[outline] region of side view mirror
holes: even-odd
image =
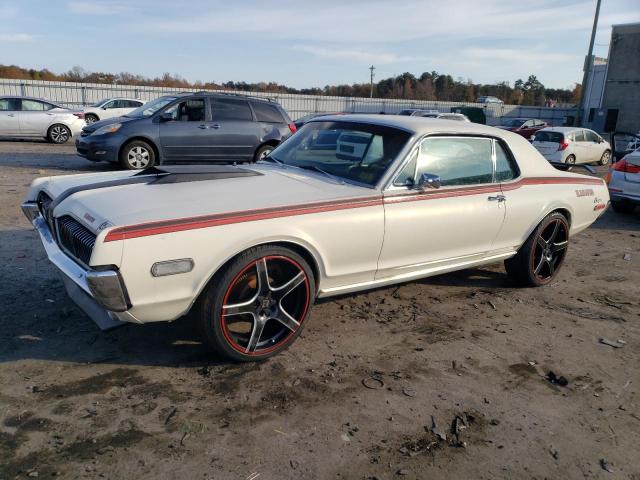
[[[159,117],[160,122],[168,122],[173,120],[173,117],[171,113],[167,112],[163,112]]]
[[[107,106],[102,106],[101,108],[104,110],[108,109],[107,108]]]
[[[432,174],[427,173],[423,173],[420,177],[416,186],[420,190],[424,191],[428,189],[437,189],[441,187],[441,181],[440,176]]]

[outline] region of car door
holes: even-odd
[[[212,119],[210,127],[212,135],[213,151],[215,158],[221,161],[251,161],[260,142],[260,125],[254,121],[253,113],[248,101],[243,99],[211,97]]]
[[[45,102],[29,99],[21,99],[21,110],[18,115],[19,117],[21,135],[31,135],[46,136],[48,128],[53,122],[56,114],[52,110],[54,106]]]
[[[576,163],[589,163],[589,151],[585,136],[584,130],[580,129],[572,132],[572,139],[571,144],[572,150],[576,158]]]
[[[113,118],[119,116],[118,104],[118,100],[111,100],[100,107],[103,111],[99,114],[101,120]]]
[[[505,214],[505,209],[500,186],[494,176],[494,139],[477,137],[430,136],[420,142],[404,167],[384,195],[385,217],[385,233],[376,278],[410,277],[484,258],[494,249],[494,241],[502,226]],[[439,188],[420,190],[413,187],[423,174],[438,176],[441,184]]]
[[[19,120],[20,100],[16,98],[0,98],[0,135],[7,136],[20,134],[20,124]]]
[[[585,141],[587,146],[589,157],[589,162],[596,162],[600,160],[606,148],[605,144],[599,135],[591,130],[585,129]]]
[[[159,132],[163,161],[185,163],[212,160],[214,156],[213,137],[216,132],[211,127],[209,107],[205,97],[189,97],[189,98],[174,104],[166,109],[160,119]]]

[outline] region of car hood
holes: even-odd
[[[38,184],[38,189],[47,192],[54,200],[54,216],[70,215],[79,220],[95,233],[112,226],[122,226],[210,215],[247,212],[285,206],[307,206],[316,203],[344,199],[368,198],[381,195],[377,190],[360,186],[339,183],[319,173],[305,171],[292,167],[284,167],[261,164],[248,167],[224,166],[196,167],[162,167],[137,173],[127,172],[113,172],[52,177],[42,184]],[[171,170],[182,173],[164,174],[160,172]]]
[[[122,116],[120,117],[116,117],[98,121],[90,124],[84,127],[83,131],[90,133],[94,132],[96,130],[101,127],[117,123],[126,123],[134,120],[138,120],[140,118],[137,118]]]

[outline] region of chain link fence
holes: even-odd
[[[222,90],[206,90],[212,92],[223,92],[269,98],[280,103],[293,120],[312,113],[338,112],[395,114],[406,108],[415,108],[435,110],[442,112],[450,112],[453,107],[478,107],[484,110],[489,125],[499,125],[510,118],[537,118],[555,126],[562,125],[568,117],[575,115],[575,108],[565,108],[534,107],[513,105],[431,101],[324,96],[258,92],[249,92]],[[161,96],[179,93],[193,92],[193,89],[111,84],[102,84],[25,80],[0,79],[0,95],[32,96],[49,100],[70,107],[80,107],[93,104],[105,98],[118,97],[134,98],[149,101]]]

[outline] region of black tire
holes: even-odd
[[[565,159],[565,163],[568,164],[574,165],[576,163],[576,159],[575,155],[571,154]]]
[[[86,114],[85,117],[84,117],[87,124],[91,124],[96,122],[100,120],[99,119],[97,115],[93,114]]]
[[[246,250],[235,258],[220,272],[216,274],[204,291],[198,303],[195,320],[199,326],[205,341],[217,354],[227,359],[244,362],[265,360],[289,347],[301,332],[315,299],[315,280],[310,266],[302,257],[292,250],[277,246],[264,245]],[[261,273],[263,278],[268,279],[266,288],[262,286]],[[292,286],[287,292],[287,284]]]
[[[67,142],[72,136],[71,132],[69,128],[62,124],[53,124],[49,129],[47,133],[47,140],[52,143],[57,144],[63,144]]]
[[[540,286],[548,284],[555,279],[564,262],[568,248],[569,232],[569,224],[565,216],[558,212],[553,212],[542,220],[523,245],[515,256],[505,261],[505,268],[509,276],[518,283],[524,286]]]
[[[121,150],[119,160],[122,167],[129,170],[139,170],[151,167],[155,164],[155,152],[151,145],[144,141],[139,140],[135,140],[126,144]]]
[[[624,214],[628,214],[632,213],[635,209],[635,205],[631,202],[623,201],[617,200],[619,201],[612,201],[611,204],[613,210],[617,213]]]
[[[598,163],[603,166],[608,164],[610,162],[611,156],[611,152],[610,150],[606,150],[601,157],[601,158]]]
[[[271,145],[262,145],[255,153],[254,158],[254,162],[256,162],[269,155],[276,147],[275,147]]]

